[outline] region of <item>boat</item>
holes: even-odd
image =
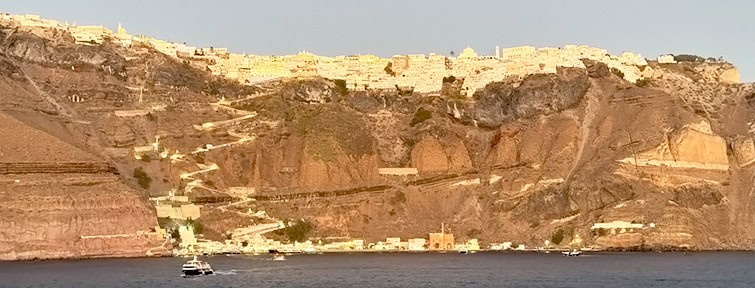
[[[461,248],[459,251],[460,254],[468,254],[469,252],[468,248],[464,247],[465,248]]]
[[[286,260],[285,255],[280,253],[277,253],[276,255],[275,253],[272,259],[274,261],[282,261]]]
[[[574,251],[563,251],[562,254],[563,256],[574,257],[579,256],[581,255],[581,251],[577,250],[572,250]]]
[[[184,273],[184,277],[195,276],[215,274],[209,263],[202,261],[198,260],[196,255],[192,260],[187,261],[182,267],[182,272]]]

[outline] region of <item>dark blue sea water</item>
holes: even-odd
[[[210,262],[218,275],[187,278],[180,277],[180,267],[185,258],[139,259],[108,259],[73,261],[0,262],[0,287],[755,287],[755,253],[736,252],[666,253],[594,253],[576,257],[564,257],[556,253],[491,253],[463,254],[401,254],[395,253],[303,255],[288,256],[286,261],[270,261],[270,256],[218,256],[201,258]]]

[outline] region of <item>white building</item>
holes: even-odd
[[[676,62],[673,55],[669,54],[665,54],[663,55],[659,55],[657,59],[657,62],[660,64],[665,64],[676,63]]]

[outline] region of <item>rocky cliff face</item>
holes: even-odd
[[[47,71],[51,68],[36,65],[72,65],[94,69],[92,65],[104,65],[100,54],[89,50],[73,59],[65,55],[50,41],[26,35],[19,38],[3,34],[4,41],[0,60],[5,66],[0,84],[4,88],[0,94],[0,152],[0,260],[54,259],[58,258],[121,257],[145,256],[148,249],[160,245],[164,240],[155,237],[156,216],[154,210],[147,201],[146,195],[128,186],[117,174],[112,162],[103,157],[90,121],[76,117],[81,114],[67,103],[65,95],[49,95],[30,71]],[[79,49],[69,45],[68,50]]]
[[[27,148],[0,140],[0,171],[3,175],[2,205],[19,212],[1,221],[0,250],[5,259],[134,255],[152,243],[137,235],[156,224],[152,210],[141,195],[165,195],[172,189],[204,204],[201,216],[208,236],[219,238],[232,226],[255,220],[222,207],[236,196],[228,191],[247,190],[256,201],[239,209],[263,210],[274,218],[309,219],[316,225],[316,236],[356,237],[377,240],[388,236],[421,237],[445,222],[458,239],[479,238],[484,241],[506,241],[539,246],[561,229],[566,238],[559,246],[594,246],[620,249],[669,248],[730,249],[752,248],[755,238],[751,192],[755,157],[752,128],[755,93],[751,84],[736,84],[736,68],[728,64],[690,63],[648,65],[641,71],[648,81],[631,84],[614,75],[604,63],[588,62],[585,69],[559,69],[557,74],[531,76],[517,82],[501,80],[479,90],[472,99],[373,91],[339,94],[334,83],[326,79],[286,80],[245,87],[212,77],[186,58],[179,62],[139,46],[128,49],[107,45],[81,48],[60,37],[50,40],[22,33],[6,35],[0,65],[8,66],[0,80],[2,113],[52,141],[33,141],[18,135],[14,143],[35,142]],[[170,157],[133,158],[134,147],[149,146],[157,139]],[[139,166],[154,180],[149,188],[139,187],[130,174]],[[379,168],[417,168],[418,174],[380,175]],[[60,173],[46,182],[33,182],[40,171]],[[49,184],[65,187],[49,195]],[[108,238],[87,236],[120,235]]]

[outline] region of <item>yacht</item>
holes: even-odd
[[[186,262],[182,267],[182,272],[184,273],[184,277],[200,275],[206,275],[215,274],[209,263],[202,261],[198,260],[195,255],[192,260]]]
[[[574,251],[566,251],[562,252],[562,255],[565,256],[573,257],[575,256],[579,256],[581,255],[581,251],[577,250],[572,250]]]

